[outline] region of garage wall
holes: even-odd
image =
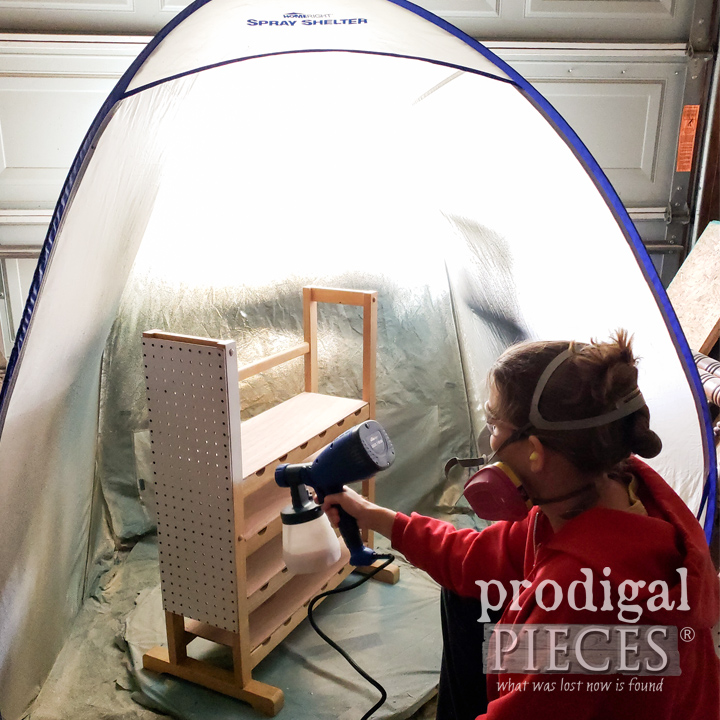
[[[478,38],[532,82],[570,123],[601,165],[629,210],[665,284],[670,282],[684,256],[691,227],[695,168],[702,131],[702,111],[696,122],[697,136],[691,146],[692,168],[678,172],[676,160],[684,107],[703,104],[714,59],[709,49],[713,0],[424,0],[424,6]],[[0,0],[0,28],[25,31],[21,34],[0,34],[0,335],[5,355],[9,353],[32,275],[32,268],[69,166],[92,119],[117,80],[149,40],[149,36],[43,35],[26,31],[109,32],[156,32],[183,7],[184,3],[141,0]]]
[[[590,41],[631,42],[687,42],[690,38],[695,47],[704,47],[702,35],[707,37],[705,44],[709,43],[709,10],[713,0],[422,0],[419,5],[440,16],[477,39]],[[7,32],[136,34],[153,35],[190,3],[179,0],[0,0],[0,27]]]

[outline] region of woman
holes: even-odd
[[[391,538],[393,546],[450,591],[467,598],[480,598],[481,620],[488,621],[488,611],[501,610],[500,624],[553,635],[556,653],[549,664],[524,656],[495,655],[499,666],[487,678],[488,706],[481,718],[665,719],[702,720],[718,717],[718,663],[711,629],[718,617],[718,583],[701,528],[685,504],[658,474],[635,456],[652,457],[660,453],[661,441],[649,426],[649,411],[637,386],[637,371],[629,337],[622,330],[611,343],[530,342],[513,346],[500,357],[489,376],[489,399],[486,408],[491,447],[502,465],[483,470],[466,485],[466,495],[480,515],[489,507],[496,518],[507,517],[479,533],[415,514],[410,517],[373,504],[350,490],[326,498],[324,506],[332,520],[336,518],[332,505],[341,505],[364,526]],[[583,657],[583,647],[566,640],[595,625],[595,638],[608,639],[602,659]],[[660,648],[647,637],[648,625],[665,641]],[[673,631],[694,639],[673,641]],[[494,505],[488,491],[500,499]]]

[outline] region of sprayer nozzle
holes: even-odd
[[[304,464],[283,464],[276,467],[275,474],[275,478],[276,484],[280,487],[292,487],[301,484],[310,484],[308,481],[311,464],[308,463]]]

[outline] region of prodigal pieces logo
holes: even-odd
[[[498,625],[485,627],[485,651],[483,655],[483,671],[492,674],[528,673],[610,674],[629,673],[642,676],[681,675],[678,645],[678,632],[675,626],[581,625],[568,624],[538,625]]]
[[[557,582],[547,578],[534,589],[535,603],[545,611],[555,611],[564,603],[573,610],[617,612],[617,619],[624,625],[590,624],[489,624],[489,611],[504,607],[508,594],[500,581],[478,581],[482,611],[479,621],[486,623],[483,662],[486,673],[511,673],[630,674],[642,676],[668,676],[681,675],[677,627],[660,625],[636,625],[645,611],[689,611],[686,568],[678,568],[679,596],[672,600],[667,582],[659,580],[650,583],[643,603],[637,602],[644,581],[627,580],[620,584],[616,594],[612,593],[610,582],[604,579],[599,582],[601,593],[597,596],[592,569],[582,568],[583,578],[571,583],[567,589],[567,597]],[[528,581],[511,581],[512,593],[511,610],[521,610],[519,600],[521,592],[532,588]],[[603,577],[610,575],[610,568],[603,568]]]

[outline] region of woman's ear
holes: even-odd
[[[530,443],[531,451],[529,457],[530,470],[534,473],[538,473],[542,471],[545,466],[547,459],[547,453],[546,449],[538,438],[531,434],[528,438],[528,442]]]

